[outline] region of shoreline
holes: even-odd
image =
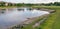
[[[45,17],[50,14],[44,14],[44,15],[36,17],[30,18],[26,18],[29,19],[25,21],[20,24],[16,25],[11,27],[14,27],[12,28],[18,27],[18,25],[20,25],[20,27],[23,26],[23,27],[27,25],[32,23],[33,22],[39,19],[44,18],[45,15]],[[41,9],[41,11],[45,11],[43,10]],[[44,10],[47,11],[49,10]],[[53,12],[52,10],[51,12]],[[49,13],[50,13],[50,12],[49,11]],[[42,22],[43,22],[43,21],[42,20]],[[35,23],[36,23],[37,22],[35,22]]]
[[[10,27],[13,28],[18,27],[18,25],[20,25],[21,28],[23,26],[24,27],[34,22],[36,22],[33,24],[37,23],[37,22],[42,20],[43,17],[44,18],[47,16],[49,16],[49,14],[44,14],[44,15],[36,17],[30,18],[29,19],[25,21],[20,24]],[[44,21],[42,21],[42,22],[43,22]]]

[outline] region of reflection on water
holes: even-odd
[[[37,10],[33,10],[25,8],[24,9],[22,8],[7,8],[9,9],[4,9],[0,10],[0,29],[4,29],[11,26],[18,24],[19,24],[24,21],[28,19],[26,18],[30,18],[40,16],[46,14],[50,14],[48,12],[44,11]]]

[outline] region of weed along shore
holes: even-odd
[[[45,11],[49,12],[49,14],[45,14],[41,16],[29,18],[26,19],[29,19],[25,21],[20,24],[16,25],[11,27],[10,29],[18,29],[16,28],[23,29],[28,29],[26,28],[31,29],[35,29],[35,27],[37,27],[42,24],[43,24],[46,19],[47,21],[47,19],[50,15],[50,14],[55,12],[55,10],[44,9],[40,9],[41,11]]]

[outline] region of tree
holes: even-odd
[[[12,6],[13,4],[12,3],[8,3],[8,6]]]
[[[60,6],[60,2],[54,2],[55,7],[56,6]]]
[[[0,2],[0,6],[5,6],[5,2]]]

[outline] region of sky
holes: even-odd
[[[60,2],[60,0],[0,0],[1,1],[9,2],[16,3],[44,3],[55,2]]]

